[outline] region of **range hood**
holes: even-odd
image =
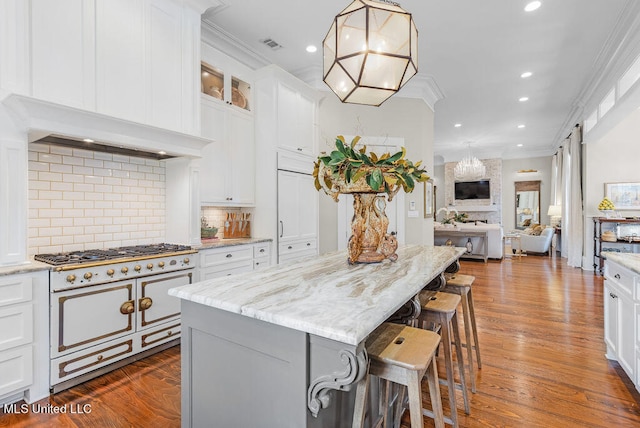
[[[16,94],[11,94],[2,101],[20,128],[28,132],[29,142],[39,142],[120,154],[157,159],[165,159],[175,157],[201,157],[203,148],[213,141],[205,138],[130,121]],[[94,140],[88,144],[85,139]]]

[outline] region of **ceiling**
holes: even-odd
[[[423,93],[421,86],[428,85],[429,93],[436,94],[434,149],[436,163],[460,160],[466,153],[470,144],[473,154],[481,158],[518,158],[552,155],[581,115],[585,94],[615,51],[615,35],[625,32],[620,23],[632,0],[542,0],[542,6],[534,12],[525,12],[524,7],[531,0],[403,0],[400,5],[412,14],[419,33],[419,72],[397,96]],[[318,84],[322,77],[322,42],[335,15],[349,4],[349,0],[300,1],[296,0],[216,0],[221,6],[209,9],[203,16],[203,21],[227,36],[264,63],[274,63],[311,84]],[[283,46],[273,51],[260,41],[269,38]],[[309,43],[318,46],[318,51],[311,55],[304,50]],[[534,74],[525,80],[519,76],[528,70]],[[527,102],[519,102],[520,97],[529,97]]]

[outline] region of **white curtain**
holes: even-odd
[[[562,180],[563,160],[562,151],[560,150],[552,157],[551,166],[552,175],[551,180],[551,186],[550,205],[557,205],[561,206],[563,198],[562,184]]]
[[[576,126],[567,140],[563,142],[562,158],[562,255],[567,258],[567,265],[574,267],[582,267],[583,251],[583,216],[582,173],[581,169],[582,159],[582,138],[580,126]]]

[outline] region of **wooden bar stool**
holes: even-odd
[[[406,386],[408,391],[409,406],[411,423],[411,428],[423,428],[423,413],[433,417],[436,427],[444,428],[444,422],[443,411],[437,377],[436,359],[435,354],[441,339],[436,333],[402,325],[389,323],[384,323],[371,334],[367,340],[366,347],[370,359],[368,372],[357,386],[353,422],[353,428],[361,428],[364,423],[370,375],[376,376],[386,383],[384,390],[389,391],[389,382]],[[421,381],[426,372],[433,411],[423,410],[422,404]],[[388,414],[386,402],[388,393],[381,397],[384,403],[381,410],[384,428],[389,426]],[[403,399],[399,398],[397,407],[401,412]]]
[[[476,378],[474,373],[473,360],[473,350],[475,350],[477,366],[481,369],[481,361],[478,337],[472,293],[472,285],[475,279],[473,275],[455,274],[448,277],[446,285],[442,291],[447,293],[451,293],[461,295],[466,343],[461,345],[467,349],[469,373],[471,380],[471,389],[474,394],[476,391]],[[473,342],[471,337],[473,333]]]
[[[451,420],[454,427],[458,427],[456,397],[456,389],[461,390],[463,398],[465,414],[470,414],[470,409],[464,372],[464,364],[457,318],[457,308],[461,300],[459,295],[448,293],[428,291],[422,291],[419,295],[421,306],[421,313],[418,318],[418,325],[426,329],[429,323],[440,328],[441,342],[443,347],[447,379],[439,382],[448,385],[451,413]],[[453,365],[451,344],[453,339],[455,345],[460,379],[460,383],[456,383]]]

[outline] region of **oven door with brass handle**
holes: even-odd
[[[73,352],[130,334],[135,331],[136,321],[135,280],[128,280],[58,292],[51,294],[51,335],[50,352],[52,358]]]
[[[180,299],[169,295],[168,289],[192,283],[192,271],[178,271],[148,277],[139,279],[137,293],[138,302],[137,315],[137,329],[140,330],[146,329],[165,322],[179,319],[180,315]]]

